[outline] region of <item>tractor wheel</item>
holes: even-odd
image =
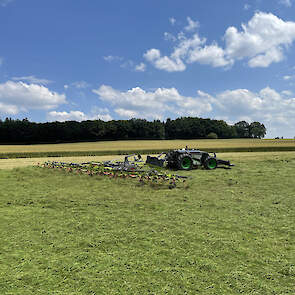
[[[189,155],[185,154],[181,154],[178,158],[177,165],[178,163],[178,169],[183,170],[191,170],[193,167],[193,163],[192,159]]]
[[[216,159],[212,157],[208,157],[205,162],[204,165],[206,169],[211,170],[216,169],[217,167],[217,161]]]

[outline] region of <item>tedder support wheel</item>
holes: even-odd
[[[208,157],[205,162],[204,165],[206,169],[212,170],[217,168],[217,161],[216,159],[212,157]]]
[[[193,167],[193,162],[192,158],[188,155],[187,154],[183,154],[178,157],[178,163],[177,161],[178,167],[178,169],[185,170],[191,170]]]

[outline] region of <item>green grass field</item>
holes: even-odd
[[[67,174],[63,172],[31,167],[0,170],[0,278],[0,294],[175,294],[295,294],[295,177],[295,152],[275,152],[271,153],[228,153],[222,156],[237,164],[232,170],[217,169],[213,171],[197,170],[181,173],[192,177],[185,188],[168,189],[140,186],[138,181]]]
[[[96,156],[132,153],[138,151],[142,153],[157,153],[166,150],[186,147],[204,149],[210,151],[224,152],[255,151],[295,151],[295,140],[273,140],[269,139],[265,140],[255,139],[222,139],[214,140],[203,139],[201,140],[151,140],[117,141],[84,142],[80,143],[51,144],[33,145],[0,145],[0,158],[38,157],[59,156]]]

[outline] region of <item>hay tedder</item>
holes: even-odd
[[[220,167],[229,168],[234,165],[227,161],[219,159],[216,157],[215,153],[210,153],[194,149],[185,148],[162,153],[158,156],[148,156],[145,163],[140,154],[134,154],[125,156],[124,161],[120,160],[112,160],[101,162],[73,163],[56,162],[49,161],[38,165],[41,167],[65,171],[69,173],[82,174],[86,174],[90,176],[106,176],[110,178],[137,178],[141,184],[145,184],[149,183],[153,186],[159,186],[168,185],[169,189],[176,187],[176,183],[186,185],[186,181],[190,176],[179,175],[168,172],[166,168],[176,170],[189,170],[201,167],[211,170]]]
[[[196,149],[190,149],[186,147],[186,148],[174,150],[165,153],[161,153],[160,155],[155,157],[151,156],[147,156],[146,164],[149,164],[173,169],[184,170],[188,170],[195,169],[199,167],[203,167],[209,170],[212,170],[218,167],[229,168],[235,166],[229,162],[231,161],[222,160],[216,157],[216,153],[210,153]]]

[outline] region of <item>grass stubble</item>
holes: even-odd
[[[31,167],[0,170],[0,294],[241,294],[295,294],[295,203],[295,152],[283,153],[254,153],[226,154],[237,166],[230,170],[218,169],[213,171],[197,170],[181,173],[192,177],[184,189],[177,188],[172,190],[139,185],[137,181],[67,174],[63,172]]]
[[[231,139],[195,139],[193,140],[128,140],[88,142],[70,143],[48,144],[16,145],[0,145],[0,159],[28,158],[51,157],[71,157],[116,155],[130,154],[138,152],[144,154],[158,153],[187,146],[191,148],[197,148],[202,150],[219,152],[262,152],[285,151],[295,151],[295,140],[291,139],[287,140],[281,139]]]

